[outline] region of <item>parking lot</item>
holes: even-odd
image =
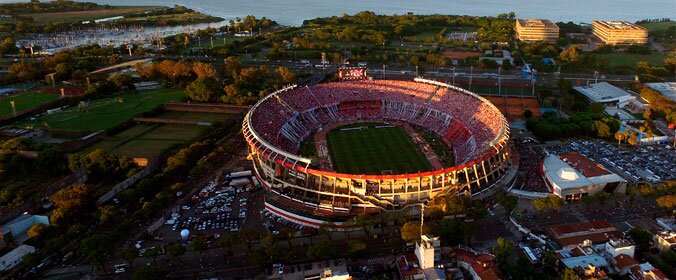
[[[624,178],[629,182],[633,184],[640,182],[658,183],[668,180],[672,180],[676,179],[676,173],[672,172],[676,169],[676,149],[666,145],[656,145],[632,147],[623,146],[619,148],[607,142],[600,140],[575,140],[559,145],[554,145],[543,147],[550,153],[558,154],[567,152],[576,151],[591,159]]]

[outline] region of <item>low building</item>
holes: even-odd
[[[546,184],[552,193],[562,198],[567,201],[577,201],[588,195],[592,195],[600,191],[605,191],[609,193],[624,193],[626,189],[627,181],[620,176],[611,172],[602,166],[596,163],[584,156],[576,152],[571,152],[558,155],[549,154],[543,161],[542,166],[543,176]]]
[[[18,265],[22,263],[24,256],[35,252],[37,250],[33,246],[25,245],[21,245],[16,248],[1,257],[0,258],[0,271],[6,271],[10,270]]]
[[[507,279],[499,269],[494,255],[476,252],[468,248],[462,247],[453,248],[453,250],[459,267],[467,271],[473,279],[481,279],[490,280]]]
[[[646,83],[645,85],[654,90],[660,93],[664,96],[670,99],[675,102],[676,102],[676,82],[662,82],[658,83]]]
[[[553,43],[559,38],[559,27],[554,23],[550,20],[544,19],[516,19],[515,29],[516,35],[519,40],[523,42],[534,42],[543,41]]]
[[[18,93],[18,90],[14,88],[0,88],[0,96],[7,96],[9,95]]]
[[[29,239],[27,234],[27,230],[34,225],[40,223],[50,227],[49,217],[40,215],[23,214],[0,227],[0,234],[3,239],[6,235],[10,234],[15,242],[19,244],[24,242]]]
[[[549,228],[546,230],[555,242],[565,249],[572,249],[581,244],[588,246],[595,244],[603,244],[613,238],[619,239],[623,237],[622,233],[618,229],[613,226],[606,220],[596,220],[598,221],[593,221],[555,226]]]
[[[647,263],[636,265],[632,267],[631,266],[629,278],[633,280],[668,280],[669,278],[660,270],[654,267],[649,263],[645,262]]]
[[[647,44],[648,40],[648,30],[636,24],[625,21],[612,21],[596,20],[592,22],[592,34],[606,44],[611,45],[633,45],[637,44],[642,45]]]
[[[625,275],[629,274],[631,272],[631,268],[638,264],[638,263],[633,257],[623,254],[621,254],[611,259],[613,267],[616,273],[622,276]]]
[[[574,87],[574,89],[582,94],[587,97],[590,101],[598,103],[611,104],[617,104],[621,108],[628,102],[637,98],[630,93],[620,88],[614,86],[606,82],[601,82],[588,85]]]
[[[676,231],[676,218],[668,217],[663,217],[659,218],[656,218],[656,224],[663,229],[669,231]]]
[[[407,254],[397,258],[395,262],[401,280],[420,280],[425,279],[425,274],[423,270],[418,265],[418,258],[413,254]]]
[[[606,254],[611,258],[614,258],[622,254],[627,255],[633,258],[635,253],[635,245],[630,242],[629,240],[625,239],[620,239],[612,238],[604,244]]]
[[[657,248],[661,251],[676,250],[676,231],[668,231],[664,230],[666,231],[661,231],[654,234],[653,236],[653,240]]]
[[[577,245],[571,249],[564,249],[556,251],[555,257],[563,267],[573,270],[582,279],[603,279],[607,278],[606,269],[608,269],[609,265],[605,258],[594,251],[590,244],[586,244],[584,245]]]

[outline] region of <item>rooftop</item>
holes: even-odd
[[[617,30],[644,30],[646,29],[636,24],[626,21],[612,21],[600,20],[596,20],[592,22],[594,22],[599,24],[607,28]]]
[[[418,267],[418,258],[413,254],[407,254],[401,256],[396,259],[396,264],[399,271],[402,277],[405,278],[412,277],[416,275],[424,275],[424,271]]]
[[[517,24],[522,27],[532,27],[541,28],[545,27],[552,28],[558,28],[559,27],[550,20],[546,19],[517,19]]]
[[[624,254],[620,254],[614,258],[615,264],[617,268],[621,270],[622,269],[636,265],[638,262],[632,257],[628,255]]]
[[[646,83],[645,85],[654,90],[659,92],[666,97],[676,102],[676,82],[663,82],[659,83]]]
[[[622,89],[605,82],[598,83],[587,85],[582,86],[574,87],[574,89],[581,93],[594,102],[600,103],[611,102],[620,102],[635,98],[635,97],[628,92]]]
[[[591,242],[596,244],[606,242],[612,238],[616,238],[618,239],[622,237],[622,233],[620,232],[606,220],[596,220],[598,221],[593,221],[555,226],[551,227],[547,229],[548,233],[562,246],[566,246],[579,244],[586,240],[590,240]]]
[[[629,240],[625,239],[623,239],[611,238],[608,243],[608,244],[614,248],[622,248],[634,246]]]
[[[602,166],[596,163],[582,155],[576,152],[571,152],[562,154],[558,156],[550,154],[544,159],[543,164],[546,168],[547,177],[551,179],[559,188],[564,189],[576,188],[581,187],[606,183],[621,182],[625,181],[622,177],[609,171]]]

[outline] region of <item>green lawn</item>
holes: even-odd
[[[12,97],[4,98],[0,99],[0,116],[5,116],[13,113],[12,108],[10,102],[14,100],[17,112],[24,110],[58,99],[60,97],[56,94],[51,94],[40,92],[32,92],[30,93],[25,93]]]
[[[89,21],[118,16],[123,16],[128,14],[137,13],[154,10],[161,8],[160,6],[115,6],[108,9],[98,9],[87,11],[80,11],[58,12],[46,13],[26,14],[25,16],[33,18],[33,23],[39,25],[51,23],[76,22],[81,21]]]
[[[129,119],[135,115],[152,109],[159,105],[172,101],[177,101],[182,100],[185,95],[184,90],[174,89],[161,89],[136,93],[118,95],[114,97],[93,101],[80,109],[78,106],[71,107],[61,112],[49,115],[45,115],[35,120],[31,120],[18,124],[22,127],[44,127],[44,123],[54,130],[60,130],[80,132],[87,131],[94,132],[107,129],[119,124]]]
[[[641,26],[647,28],[650,33],[667,30],[669,27],[676,26],[676,21],[667,21],[665,22],[660,22],[646,23],[640,24]]]
[[[165,118],[174,119],[195,121],[218,122],[222,122],[232,117],[232,115],[226,114],[195,112],[171,111],[167,111],[157,116],[157,118]]]
[[[334,167],[339,172],[357,174],[383,174],[383,171],[390,171],[394,173],[414,173],[420,171],[428,171],[432,169],[431,165],[421,152],[415,147],[411,138],[403,128],[397,127],[375,128],[386,124],[370,123],[360,123],[336,128],[328,133],[327,140]],[[343,130],[341,129],[363,127],[363,129],[356,130]]]
[[[625,53],[597,54],[598,58],[606,58],[610,59],[610,66],[615,67],[625,65],[636,69],[636,63],[640,61],[644,61],[649,63],[655,66],[659,66],[664,65],[664,60],[667,55],[661,53],[653,52],[652,54],[646,55],[627,53]]]

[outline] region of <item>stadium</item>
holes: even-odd
[[[509,127],[503,114],[489,101],[469,91],[440,82],[418,78],[413,81],[379,80],[340,81],[307,86],[288,86],[265,97],[252,107],[243,120],[243,133],[248,145],[255,175],[267,191],[265,205],[267,210],[294,223],[316,228],[328,222],[337,227],[349,227],[344,222],[360,213],[372,213],[402,209],[443,197],[461,194],[474,196],[488,190],[503,178],[510,167],[508,141]],[[433,133],[454,156],[454,163],[449,166],[442,165],[428,143],[421,141],[420,133]],[[309,146],[317,152],[307,156],[304,151]]]

